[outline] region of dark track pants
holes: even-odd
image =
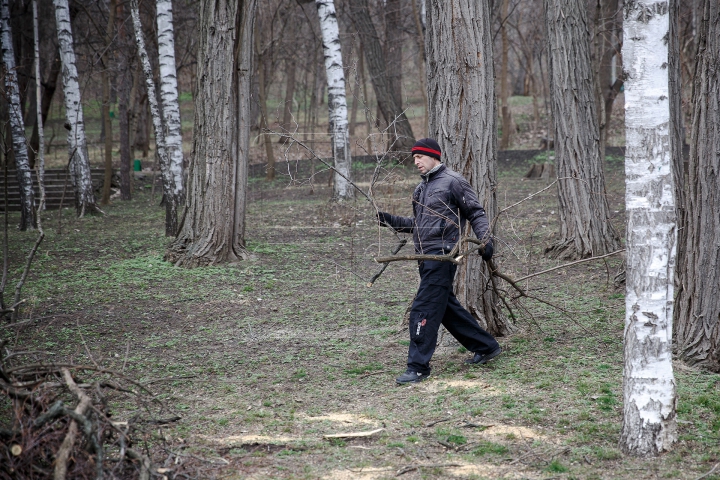
[[[452,287],[457,266],[449,262],[431,261],[421,261],[419,267],[420,285],[411,309],[409,326],[410,340],[407,365],[409,370],[425,373],[430,373],[431,368],[429,364],[436,347],[439,328],[441,324],[470,352],[485,354],[495,350],[499,345],[497,341],[481,327],[468,311],[464,309],[455,296]]]

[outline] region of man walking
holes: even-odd
[[[470,184],[463,176],[447,168],[441,161],[441,149],[434,139],[425,138],[416,142],[412,149],[413,159],[423,179],[413,193],[413,217],[404,217],[378,212],[378,223],[403,233],[412,233],[416,254],[443,255],[449,253],[461,237],[466,221],[469,221],[478,239],[485,242],[482,258],[489,261],[493,254],[493,243],[490,237],[488,220],[485,212]],[[453,282],[457,266],[451,262],[423,260],[419,262],[420,285],[411,309],[409,326],[410,340],[406,372],[395,380],[400,384],[419,382],[430,376],[430,361],[435,350],[439,328],[441,324],[466,348],[475,355],[465,363],[483,365],[503,352],[497,341],[481,327],[468,311],[463,308],[453,293]]]

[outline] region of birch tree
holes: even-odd
[[[322,37],[325,67],[328,84],[328,98],[329,120],[335,170],[334,175],[334,196],[340,200],[353,199],[354,191],[350,183],[351,179],[351,163],[345,83],[338,23],[333,0],[316,0],[316,5],[320,21],[320,26]]]
[[[251,117],[251,83],[253,52],[253,35],[256,0],[202,0],[199,9],[199,30],[193,148],[188,183],[186,208],[179,234],[166,253],[166,259],[180,266],[193,267],[236,261],[247,258],[245,246],[245,221]]]
[[[42,100],[42,85],[40,81],[41,77],[39,40],[38,15],[38,0],[33,0],[33,28],[35,67],[36,89],[36,125],[38,136],[38,149],[35,164],[40,199],[37,212],[42,212],[45,208],[45,201],[46,199],[44,174],[45,170],[44,151],[45,146],[44,141],[44,126]],[[42,228],[38,218],[38,228]]]
[[[619,237],[609,221],[610,214],[605,196],[606,192],[600,147],[589,46],[587,19],[584,0],[545,0],[546,20],[549,54],[551,103],[555,135],[555,152],[558,178],[558,206],[561,230],[559,241],[545,250],[552,257],[569,259],[589,257],[613,252],[620,247]]]
[[[432,0],[428,4],[426,43],[430,135],[436,138],[442,149],[444,162],[452,169],[464,175],[474,188],[490,219],[497,214],[496,189],[496,156],[497,146],[496,123],[496,105],[489,1],[459,0]],[[498,298],[490,291],[482,293],[490,274],[486,264],[477,256],[469,256],[464,266],[458,269],[455,285],[456,296],[475,317],[483,327],[494,335],[505,335],[511,328],[498,308]],[[467,21],[455,21],[458,17]]]
[[[5,92],[7,100],[13,151],[15,160],[18,183],[20,189],[21,217],[19,229],[23,231],[36,228],[33,182],[31,172],[25,135],[25,130],[20,100],[20,96],[13,44],[10,28],[10,17],[9,0],[2,0],[0,7],[0,37],[5,75]]]
[[[157,14],[158,42],[160,78],[160,91],[162,107],[165,145],[169,162],[170,190],[165,192],[167,201],[169,195],[175,205],[175,211],[183,200],[183,161],[181,121],[178,94],[172,6],[172,0],[157,0],[156,6]]]
[[[175,236],[178,228],[178,199],[173,195],[175,182],[165,141],[165,131],[158,102],[153,74],[145,44],[139,12],[138,0],[131,0],[131,13],[137,48],[137,53],[144,75],[155,136],[156,150],[159,160],[163,184],[163,191],[166,209],[165,228],[165,236]]]
[[[55,11],[59,49],[63,68],[62,72],[68,146],[70,175],[75,193],[75,204],[78,217],[82,217],[87,213],[101,212],[96,203],[92,182],[87,145],[83,113],[73,41],[68,0],[53,0]]]
[[[687,363],[700,366],[716,372],[720,371],[720,248],[720,216],[720,112],[720,4],[714,0],[703,0],[699,16],[697,41],[698,45],[692,101],[694,107],[691,122],[689,166],[686,177],[684,219],[681,232],[683,262],[678,264],[678,289],[675,319],[677,332],[676,341],[678,356]]]
[[[672,365],[672,336],[673,282],[676,240],[676,215],[674,203],[674,187],[669,136],[668,43],[668,3],[664,0],[643,2],[631,1],[625,3],[623,54],[625,74],[626,178],[627,243],[626,310],[624,341],[624,411],[620,445],[626,452],[640,456],[655,455],[669,450],[677,439],[676,426],[676,386]]]

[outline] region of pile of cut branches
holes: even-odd
[[[166,409],[144,386],[121,373],[95,366],[51,363],[24,363],[19,360],[27,357],[27,352],[6,353],[4,342],[0,342],[0,401],[2,410],[11,409],[11,415],[0,415],[0,479],[34,479],[39,478],[70,479],[133,478],[148,479],[157,472],[153,469],[146,440],[148,436],[147,427],[177,420],[179,418],[157,419]],[[142,408],[132,409],[132,417],[122,420],[113,418],[109,406],[130,401]]]

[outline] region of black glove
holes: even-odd
[[[494,251],[493,243],[489,240],[484,247],[484,250],[480,250],[483,260],[488,261],[492,258]]]
[[[391,225],[391,214],[385,213],[387,212],[378,211],[376,214],[379,226],[383,226],[390,227]]]

